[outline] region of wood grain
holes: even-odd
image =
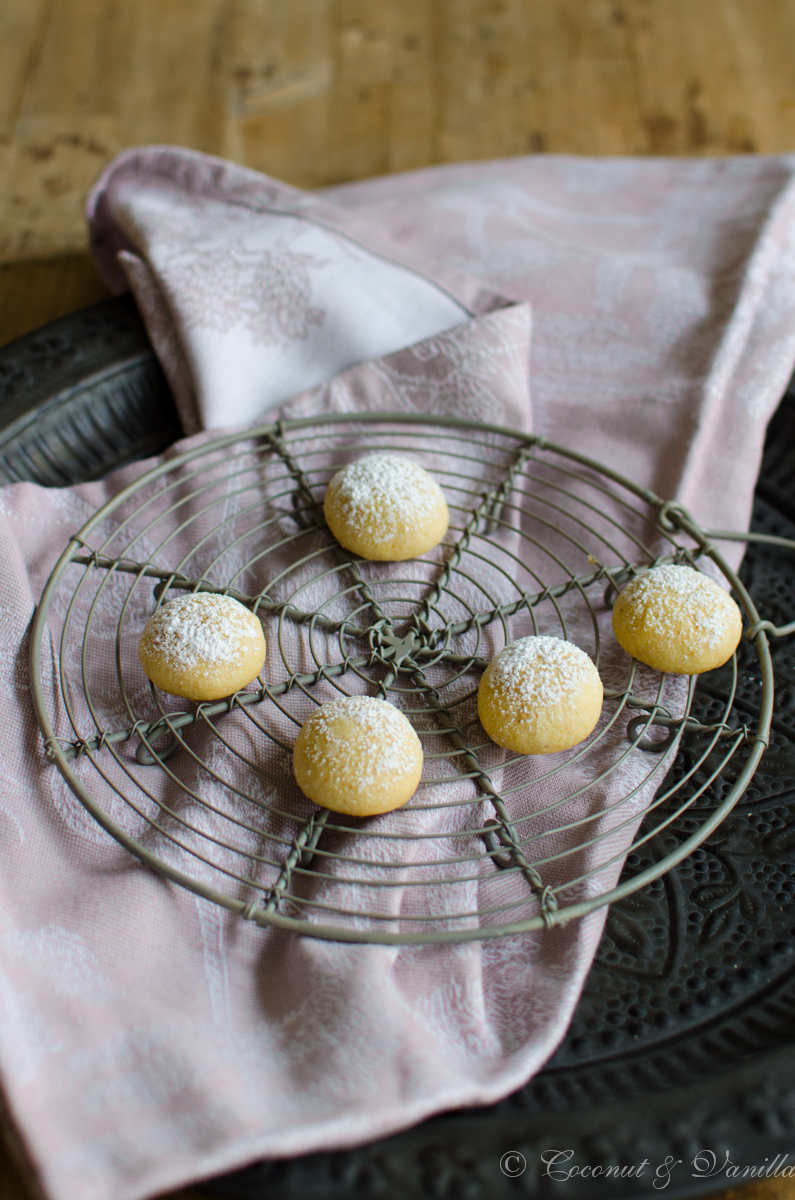
[[[440,163],[532,153],[712,155],[795,151],[795,0],[4,0],[0,7],[0,344],[107,294],[88,258],[83,211],[87,191],[105,164],[121,149],[146,142],[178,143],[232,158],[306,188]],[[795,1184],[780,1179],[726,1192],[722,1200],[795,1200]],[[21,1179],[0,1150],[0,1194],[10,1200],[26,1195]],[[196,1189],[172,1194],[169,1200],[200,1200]]]
[[[0,264],[0,343],[5,343],[65,314],[106,298],[110,295],[88,254],[65,254],[46,259],[26,260]]]
[[[302,186],[312,187],[435,163],[544,151],[589,154],[709,154],[787,151],[795,147],[795,0],[3,0],[0,16],[0,262],[78,252],[85,248],[83,205],[86,191],[104,164],[123,147],[153,141],[176,142],[233,158]]]

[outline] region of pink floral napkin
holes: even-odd
[[[438,169],[307,195],[238,167],[183,150],[152,148],[124,155],[106,172],[91,200],[92,235],[99,262],[114,287],[132,286],[175,392],[191,447],[209,442],[212,430],[265,417],[390,410],[458,414],[540,433],[596,457],[663,495],[686,502],[706,525],[741,528],[747,519],[764,429],[795,360],[793,160],[787,158],[692,162],[537,158]],[[0,1073],[10,1115],[43,1192],[54,1200],[133,1200],[266,1157],[347,1146],[394,1131],[440,1109],[498,1099],[540,1068],[563,1036],[599,939],[605,912],[548,932],[456,947],[400,948],[334,944],[261,929],[147,872],[91,819],[44,756],[28,693],[26,644],[33,607],[69,534],[148,466],[141,463],[103,482],[59,492],[19,484],[0,492],[0,662],[5,750],[0,796],[0,830],[7,844],[0,890]],[[638,784],[632,815],[638,820],[657,783],[642,785],[647,766],[630,756],[603,786],[584,786],[582,803],[612,835],[583,867],[600,868],[600,887],[617,877],[630,830],[610,824],[615,795]],[[131,585],[115,579],[95,607],[90,584],[77,618],[94,614],[89,677],[100,722],[119,720],[112,616]],[[256,470],[258,444],[250,440],[208,462],[207,471],[243,541],[249,536],[236,497],[246,487],[253,502],[272,504],[277,477]],[[198,550],[195,537],[175,531],[167,554],[125,501],[130,552],[167,567],[183,554],[224,581],[235,566],[235,541]],[[120,824],[170,854],[117,800],[114,784],[138,775],[131,748],[128,757],[84,756],[76,768]],[[152,606],[150,587],[131,594],[119,662],[130,694],[144,712],[149,693],[135,661],[135,635]],[[407,828],[460,837],[442,788],[396,817]],[[565,776],[515,794],[515,816],[528,819],[572,785],[576,763]],[[199,822],[180,788],[158,771],[148,775],[152,808]],[[236,712],[223,725],[240,763],[257,754],[252,724]],[[495,436],[472,464],[473,493],[492,479],[501,449]],[[52,670],[56,651],[44,664],[44,687],[59,736],[70,732]],[[67,639],[63,649],[76,721],[89,722],[77,681],[77,648]],[[233,793],[221,786],[211,793],[220,820],[240,819]],[[606,635],[602,669],[608,683],[622,674],[622,657]],[[222,757],[210,764],[236,788],[259,786]],[[153,484],[145,495],[164,531],[173,518]],[[285,741],[290,719],[262,708],[257,715]],[[606,761],[626,753],[622,730],[602,740]],[[477,903],[487,882],[463,879],[453,889]],[[184,756],[179,778],[193,787],[210,785]],[[203,516],[183,470],[183,494],[198,531]],[[295,633],[286,656],[308,663],[307,637]],[[572,612],[572,636],[591,651],[593,634]],[[508,561],[516,533],[507,526],[493,552]],[[254,566],[239,579],[244,591],[267,584]],[[314,899],[333,901],[345,881],[335,876]],[[560,819],[539,833],[565,850]],[[56,640],[68,612],[54,604],[50,631]],[[452,491],[454,521],[461,522],[468,498]],[[265,667],[274,683],[281,668],[275,654]],[[298,814],[305,803],[295,789],[287,798]],[[417,455],[435,456],[414,432]],[[372,841],[353,842],[363,862]],[[510,876],[499,899],[511,901]]]

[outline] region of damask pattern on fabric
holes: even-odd
[[[538,158],[438,169],[310,195],[194,152],[152,147],[127,154],[108,170],[91,200],[92,240],[106,276],[117,290],[132,285],[197,447],[220,425],[339,412],[426,411],[537,431],[604,461],[643,485],[694,506],[704,522],[740,528],[747,515],[764,428],[795,358],[795,224],[792,159],[684,162]],[[15,1122],[49,1200],[135,1200],[253,1160],[351,1145],[404,1127],[428,1114],[502,1097],[543,1065],[565,1031],[599,938],[604,912],[543,934],[454,948],[345,946],[283,936],[234,918],[147,871],[98,828],[43,756],[26,684],[25,641],[34,606],[58,553],[91,511],[147,469],[138,464],[105,481],[61,493],[21,483],[0,493],[0,690],[5,738],[0,793],[0,838],[10,847],[0,886],[0,1077]],[[207,785],[214,808],[198,812],[186,794],[156,834],[107,794],[107,808],[160,847],[179,818],[196,840],[240,814],[228,789]],[[97,612],[94,690],[108,719],[118,714],[113,627]],[[60,734],[69,735],[69,715],[57,701],[55,644],[46,647],[43,676]],[[431,815],[442,837],[467,834],[443,806]],[[597,786],[589,795],[609,832],[611,793]],[[232,540],[220,560],[231,575],[242,566]],[[256,853],[273,830],[253,830],[247,845]],[[122,650],[123,669],[135,671],[133,641]],[[267,798],[267,782],[244,780],[256,798]],[[159,553],[136,526],[142,557]],[[80,670],[77,649],[65,646],[66,668]],[[152,786],[152,812],[172,796]],[[310,645],[298,638],[295,657],[311,662]],[[235,520],[234,488],[221,501]],[[150,598],[128,616],[142,624]],[[234,713],[226,725],[244,743]],[[567,610],[574,638],[586,636]],[[75,770],[98,774],[85,757]],[[486,466],[471,467],[476,488]]]

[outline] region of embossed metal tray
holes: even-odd
[[[442,1196],[495,1197],[525,1195],[613,1200],[654,1194],[654,1168],[667,1160],[675,1162],[666,1196],[705,1196],[734,1182],[719,1170],[727,1155],[735,1164],[754,1166],[795,1149],[795,858],[795,647],[788,640],[771,645],[778,693],[770,749],[738,809],[697,852],[655,884],[613,906],[594,966],[565,1041],[544,1071],[518,1092],[495,1106],[442,1115],[402,1134],[353,1150],[259,1164],[204,1185],[214,1194],[238,1200],[360,1200]],[[0,350],[0,483],[27,478],[55,486],[98,476],[129,460],[159,451],[179,434],[172,400],[131,301],[125,297],[79,312]],[[795,394],[787,393],[771,426],[755,506],[755,529],[795,538]],[[795,555],[772,547],[751,547],[741,573],[763,616],[780,625],[790,619],[795,593]],[[627,861],[625,874],[639,871],[686,839],[701,814],[690,811],[647,844],[642,859]],[[642,1175],[574,1174],[565,1182],[546,1175],[542,1153],[570,1149],[569,1164],[621,1168],[649,1161]],[[755,656],[750,646],[742,651],[739,700],[752,720],[757,690]],[[728,682],[716,671],[696,691],[704,715],[722,697]],[[701,1149],[716,1154],[716,1171],[695,1177],[691,1162]],[[514,1150],[527,1165],[519,1178],[501,1173],[499,1159]],[[717,779],[703,799],[712,805],[730,779]],[[673,771],[687,771],[687,748],[682,748]]]

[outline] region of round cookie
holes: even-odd
[[[415,793],[422,772],[423,754],[418,736],[405,716],[392,704],[372,697],[354,696],[324,704],[303,724],[294,748],[293,765],[298,784],[308,798],[319,805],[350,816],[364,817],[387,812],[403,805]]]
[[[617,597],[612,614],[613,630],[620,645],[637,660],[661,672],[691,675],[705,672],[720,666],[729,659],[736,649],[742,634],[742,618],[737,604],[721,586],[708,576],[688,566],[670,564],[644,570],[626,585]]]
[[[419,556],[440,542],[449,528],[449,512],[442,490],[428,472],[411,460],[397,455],[370,455],[346,466],[334,475],[327,489],[324,504],[325,517],[331,531],[343,547],[367,559],[382,561],[401,561]]]
[[[168,693],[195,701],[213,700],[228,696],[248,684],[260,673],[266,656],[266,645],[260,619],[232,597],[206,592],[185,594],[160,606],[148,621],[140,639],[138,653],[145,672],[153,683]]]
[[[560,638],[547,636],[529,636],[511,643],[493,659],[483,674],[478,692],[478,708],[480,720],[489,737],[500,746],[522,754],[548,754],[572,748],[589,735],[598,721],[603,701],[603,686],[596,667],[588,655],[574,644]]]

